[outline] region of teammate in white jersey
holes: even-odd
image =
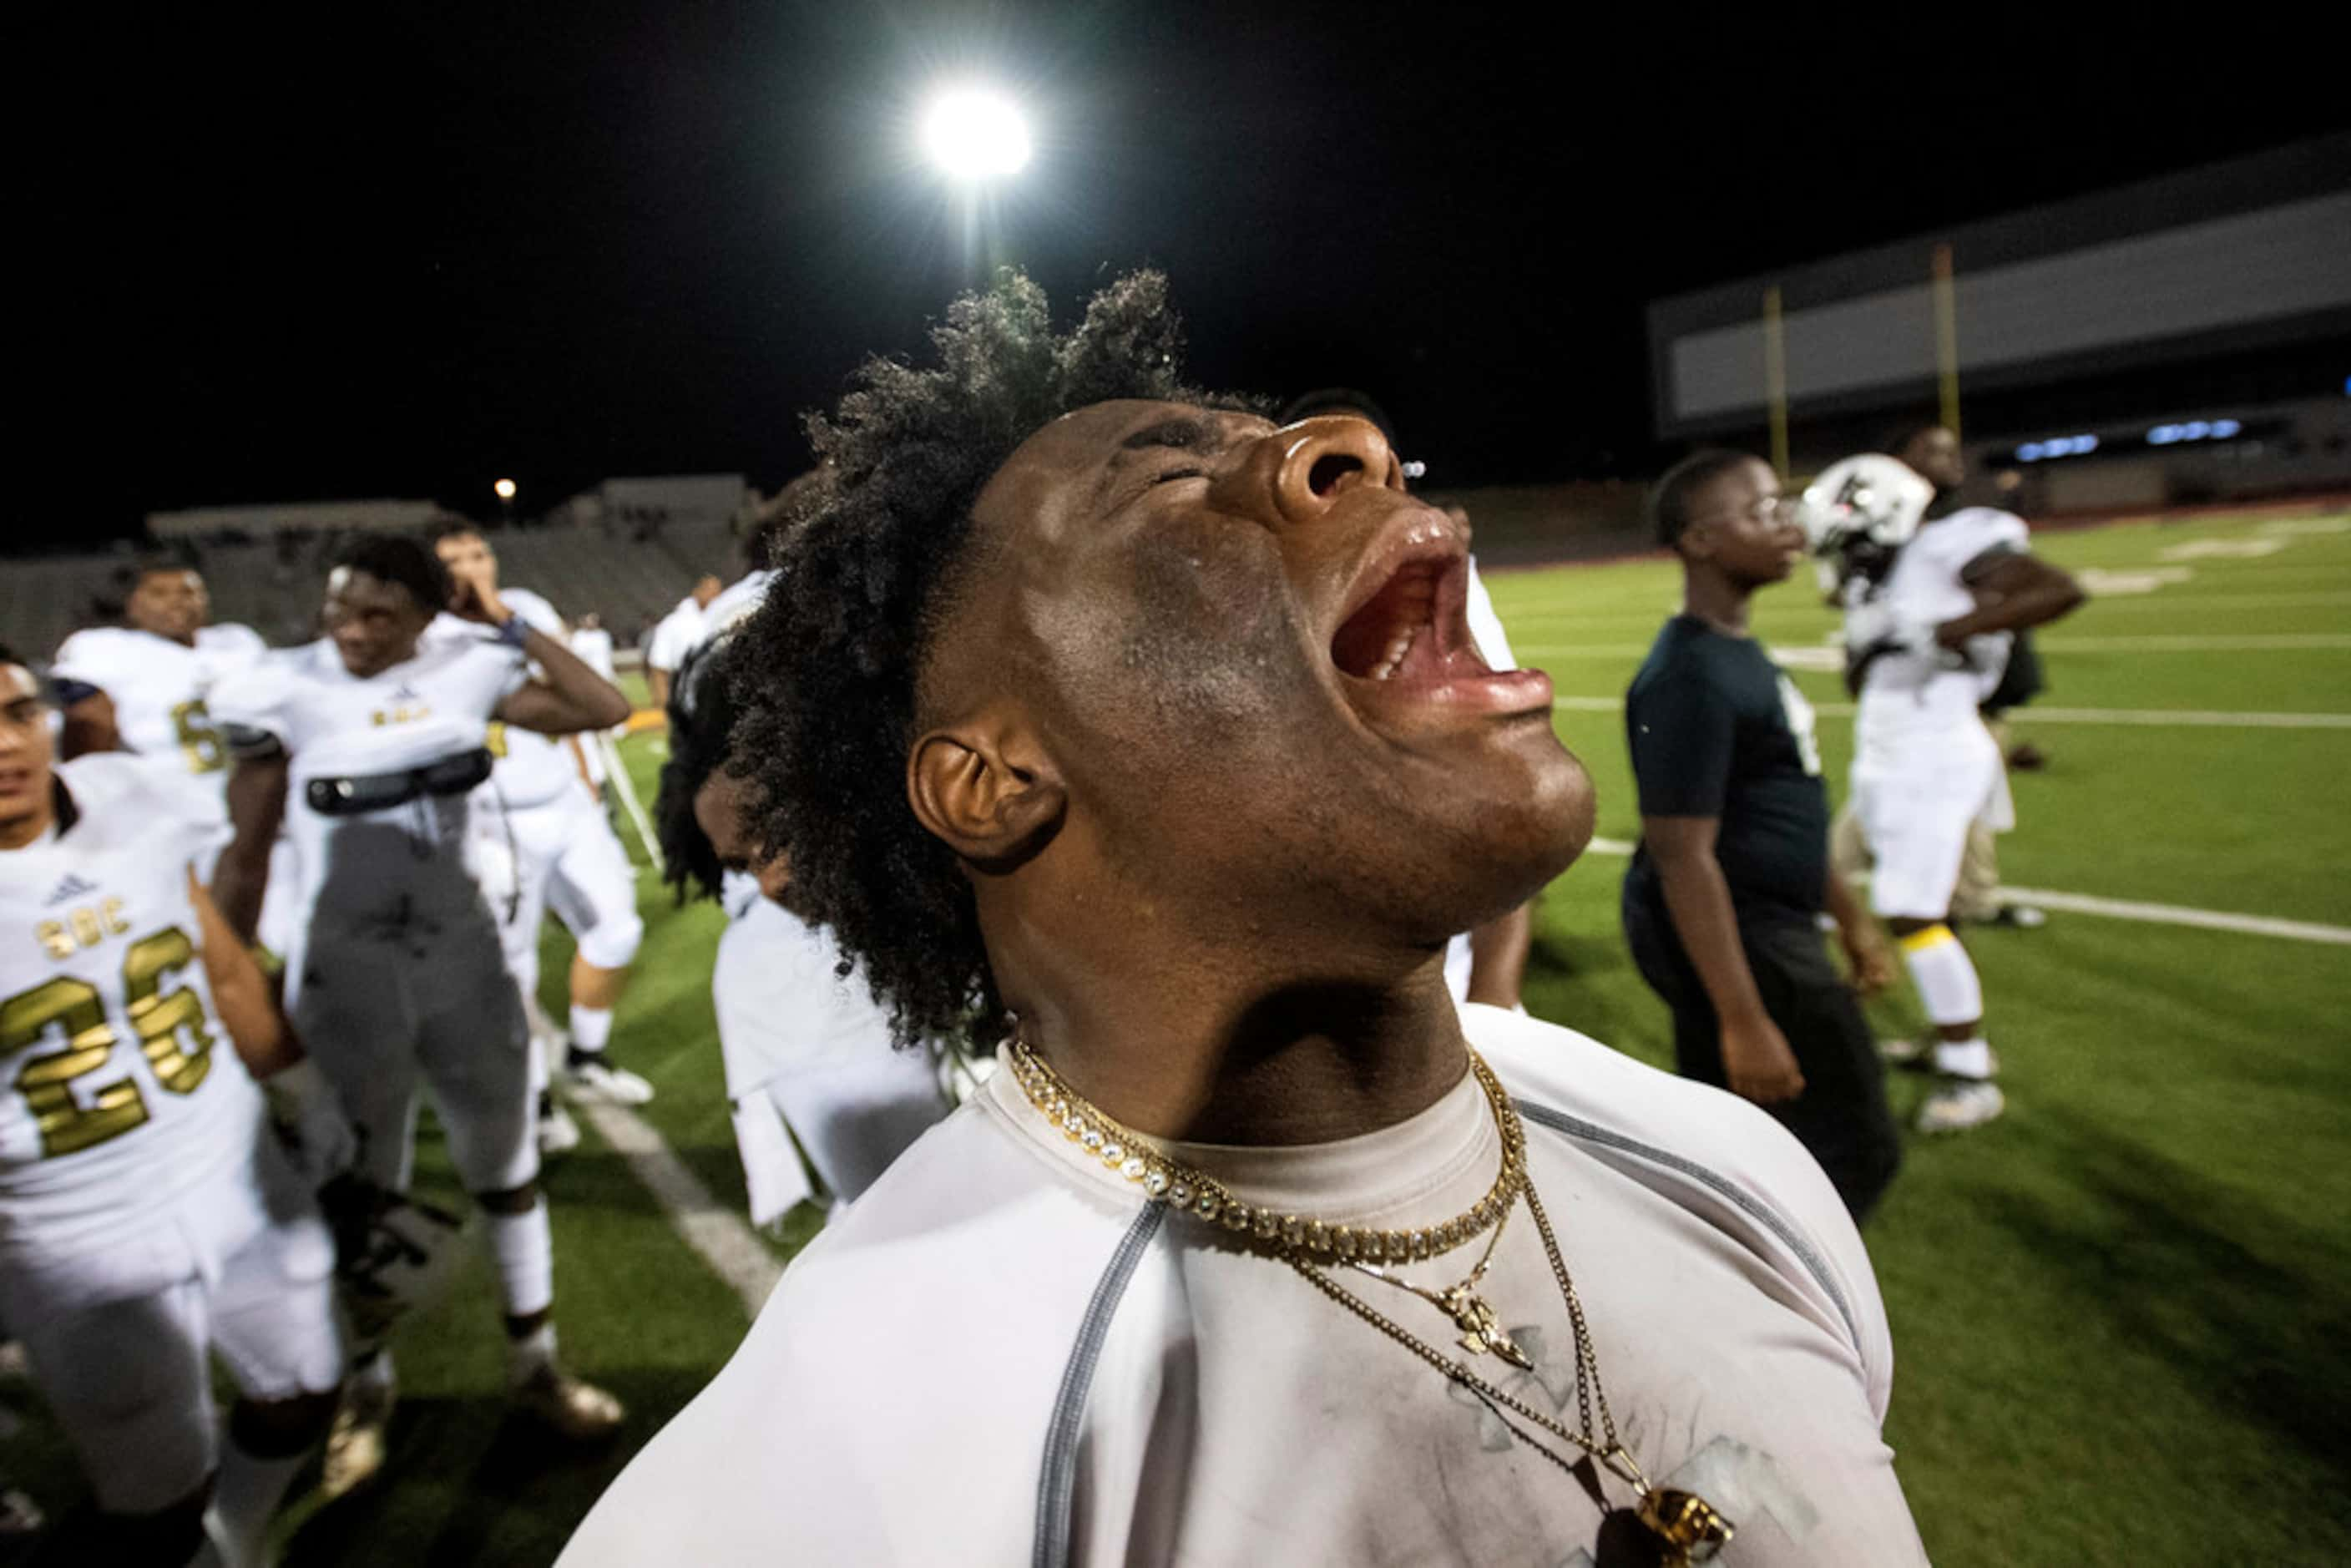
[[[225,788],[228,758],[206,705],[207,695],[223,677],[256,660],[267,650],[259,635],[243,624],[208,624],[209,599],[201,573],[178,562],[153,562],[140,567],[123,609],[123,626],[87,628],[65,639],[52,661],[50,674],[64,708],[61,755],[68,758],[97,751],[120,750],[181,760],[186,771],[219,791]]]
[[[501,726],[493,733],[494,773],[474,800],[482,819],[485,858],[503,862],[486,888],[500,918],[506,960],[528,1007],[535,1004],[538,976],[538,936],[543,914],[550,908],[576,937],[569,974],[569,1040],[557,1071],[570,1091],[625,1105],[650,1102],[653,1089],[642,1076],[611,1064],[607,1056],[616,1004],[644,933],[636,906],[636,875],[586,772],[580,737],[548,737]],[[535,592],[499,586],[496,556],[478,529],[463,524],[444,529],[434,539],[434,551],[454,581],[481,601],[496,601],[543,635],[569,647],[569,633],[551,604]],[[578,1134],[544,1097],[538,1109],[542,1150],[575,1144]],[[427,632],[427,643],[479,641],[485,629],[444,612]]]
[[[1966,473],[1956,435],[1939,424],[1918,428],[1891,444],[1893,455],[1935,488],[1917,530],[1888,559],[1866,549],[1848,556],[1838,591],[1845,607],[1848,679],[1858,694],[1851,800],[1876,865],[1870,904],[1896,937],[1938,1039],[1928,1061],[1941,1082],[1918,1112],[1922,1131],[1953,1131],[1992,1120],[2003,1108],[1995,1057],[1983,1033],[1983,995],[1976,967],[1951,926],[1950,905],[1971,823],[2006,809],[2001,758],[1978,710],[2001,680],[2015,631],[2046,623],[2073,611],[2086,596],[2070,574],[2030,554],[2027,525],[2006,511],[1955,504]]]
[[[651,697],[657,709],[666,707],[674,677],[687,653],[705,638],[704,612],[722,591],[722,580],[714,573],[705,573],[695,580],[692,590],[655,627],[644,644],[644,664]]]
[[[812,1193],[801,1163],[802,1151],[839,1210],[865,1191],[913,1143],[952,1109],[935,1047],[893,1051],[889,1024],[861,973],[843,974],[841,950],[831,932],[795,911],[787,861],[762,852],[746,829],[742,778],[729,768],[739,707],[734,695],[733,637],[723,637],[689,655],[672,695],[670,749],[656,810],[669,878],[680,895],[721,897],[730,922],[720,939],[711,980],[725,1079],[754,1225],[771,1225]]]
[[[562,647],[496,602],[452,587],[435,558],[416,539],[379,534],[348,547],[328,579],[322,641],[275,654],[215,694],[214,706],[238,756],[228,795],[236,838],[222,859],[216,889],[225,915],[249,936],[266,847],[282,819],[298,839],[305,919],[286,966],[287,1007],[363,1137],[362,1169],[384,1187],[406,1188],[419,1082],[433,1094],[460,1179],[486,1213],[509,1341],[510,1387],[520,1405],[566,1437],[603,1436],[620,1422],[619,1403],[559,1369],[555,1360],[551,1239],[533,1136],[528,1035],[518,991],[504,967],[496,926],[469,862],[469,794],[489,776],[488,722],[558,735],[611,724],[625,714],[625,700]],[[350,1484],[375,1468],[392,1393],[389,1356],[363,1354],[330,1445],[329,1488]],[[419,644],[444,606],[497,632],[483,643]]]
[[[309,1197],[318,1177],[350,1155],[350,1134],[270,998],[266,979],[195,880],[194,863],[217,843],[220,828],[199,797],[123,754],[94,755],[54,767],[47,712],[23,662],[0,649],[0,1314],[26,1344],[33,1375],[75,1447],[103,1514],[95,1561],[178,1567],[208,1538],[204,1562],[258,1563],[266,1523],[330,1417],[344,1364],[330,1285],[334,1246]],[[307,1087],[308,1170],[298,1172],[267,1130],[257,1075]],[[221,1443],[208,1379],[216,1352],[240,1389]]]

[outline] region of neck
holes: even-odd
[[[1685,574],[1684,613],[1702,621],[1718,631],[1742,637],[1748,633],[1750,588],[1730,579],[1726,573],[1706,567],[1695,566]]]
[[[1091,946],[1040,945],[1023,955],[998,954],[996,967],[1008,1003],[1019,1017],[1019,1035],[1102,1113],[1154,1137],[1241,1145],[1287,1145],[1335,1141],[1391,1126],[1427,1108],[1459,1082],[1468,1060],[1458,1013],[1444,983],[1442,948],[1425,954],[1406,949],[1365,975],[1327,979],[1264,967],[1265,932],[1252,944],[1211,950],[1153,947],[1154,932],[1131,923],[1105,946],[1097,924]]]

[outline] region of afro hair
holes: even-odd
[[[921,827],[905,799],[904,776],[926,643],[951,603],[972,544],[971,510],[981,490],[1022,441],[1061,414],[1110,399],[1207,402],[1179,378],[1180,328],[1162,274],[1138,270],[1099,291],[1073,330],[1056,331],[1041,288],[1008,269],[986,292],[958,298],[929,335],[938,363],[929,369],[875,356],[863,363],[833,412],[808,419],[807,435],[829,479],[774,547],[778,578],[738,638],[745,645],[734,670],[742,713],[731,769],[752,783],[762,841],[789,853],[797,904],[832,930],[844,954],[842,974],[861,965],[902,1046],[928,1039],[990,1049],[1007,1023],[982,942],[971,891],[952,852]]]

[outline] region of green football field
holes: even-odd
[[[1888,1437],[1929,1550],[1940,1564],[2245,1564],[2351,1562],[2351,874],[2344,779],[2351,770],[2351,517],[2298,516],[2187,519],[2043,533],[2036,548],[2086,578],[2094,602],[2041,639],[2050,687],[2015,727],[2049,755],[2047,769],[2014,778],[2020,827],[2001,847],[2007,882],[2052,895],[2045,929],[1971,934],[2011,1099],[2008,1117],[1972,1134],[1910,1145],[1906,1167],[1867,1233],[1896,1333],[1897,1373]],[[558,1248],[559,1320],[569,1361],[629,1403],[628,1428],[609,1450],[555,1449],[504,1411],[500,1334],[486,1263],[399,1340],[402,1396],[382,1483],[329,1506],[299,1503],[283,1532],[287,1564],[546,1563],[620,1466],[719,1368],[747,1322],[742,1299],[690,1249],[633,1166],[594,1135],[549,1167]],[[1558,727],[1598,782],[1601,842],[1543,895],[1527,996],[1531,1009],[1657,1063],[1667,1060],[1667,1016],[1633,971],[1617,930],[1616,891],[1637,819],[1615,702],[1677,592],[1663,560],[1496,574],[1490,587],[1523,662],[1551,670],[1562,701]],[[614,1045],[661,1092],[642,1114],[723,1210],[743,1207],[706,986],[720,916],[708,905],[676,910],[648,872],[642,889],[649,932]],[[1821,711],[1824,762],[1840,796],[1851,724],[1828,642],[1834,620],[1802,581],[1762,597],[1757,621]],[[0,1390],[26,1429],[0,1448],[8,1476],[62,1515],[83,1490],[27,1390]],[[659,735],[627,742],[633,774],[650,801]],[[1877,1005],[1882,1033],[1919,1027],[1907,992]],[[568,943],[549,939],[547,1001],[559,1017]],[[427,1142],[425,1186],[455,1201],[438,1148]],[[804,1209],[789,1228],[797,1242],[818,1222]],[[1897,1078],[1897,1111],[1920,1091]]]

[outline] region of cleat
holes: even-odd
[[[543,1365],[513,1389],[512,1397],[517,1406],[562,1437],[578,1443],[608,1437],[620,1427],[625,1413],[621,1402],[609,1393],[549,1364]]]
[[[1985,1080],[1947,1079],[1920,1106],[1916,1124],[1918,1132],[1928,1134],[1957,1132],[1977,1127],[1998,1118],[2004,1111],[2004,1095],[1997,1083]]]
[[[538,1145],[542,1156],[565,1153],[576,1147],[581,1140],[580,1129],[569,1113],[550,1096],[542,1095],[536,1124]]]
[[[654,1088],[642,1075],[607,1062],[600,1053],[574,1050],[569,1051],[560,1075],[567,1089],[570,1093],[626,1106],[643,1105],[654,1097]]]
[[[1931,1041],[1908,1039],[1879,1040],[1877,1046],[1880,1057],[1887,1064],[1907,1068],[1924,1068],[1928,1064],[1932,1048]]]
[[[2046,925],[2048,916],[2045,912],[2035,906],[2019,904],[2003,904],[1988,923],[1992,925],[2024,930],[2039,929]]]
[[[319,1485],[321,1496],[329,1500],[344,1495],[367,1483],[382,1469],[387,1452],[387,1427],[398,1392],[394,1379],[355,1376],[348,1383],[334,1416],[324,1448]]]

